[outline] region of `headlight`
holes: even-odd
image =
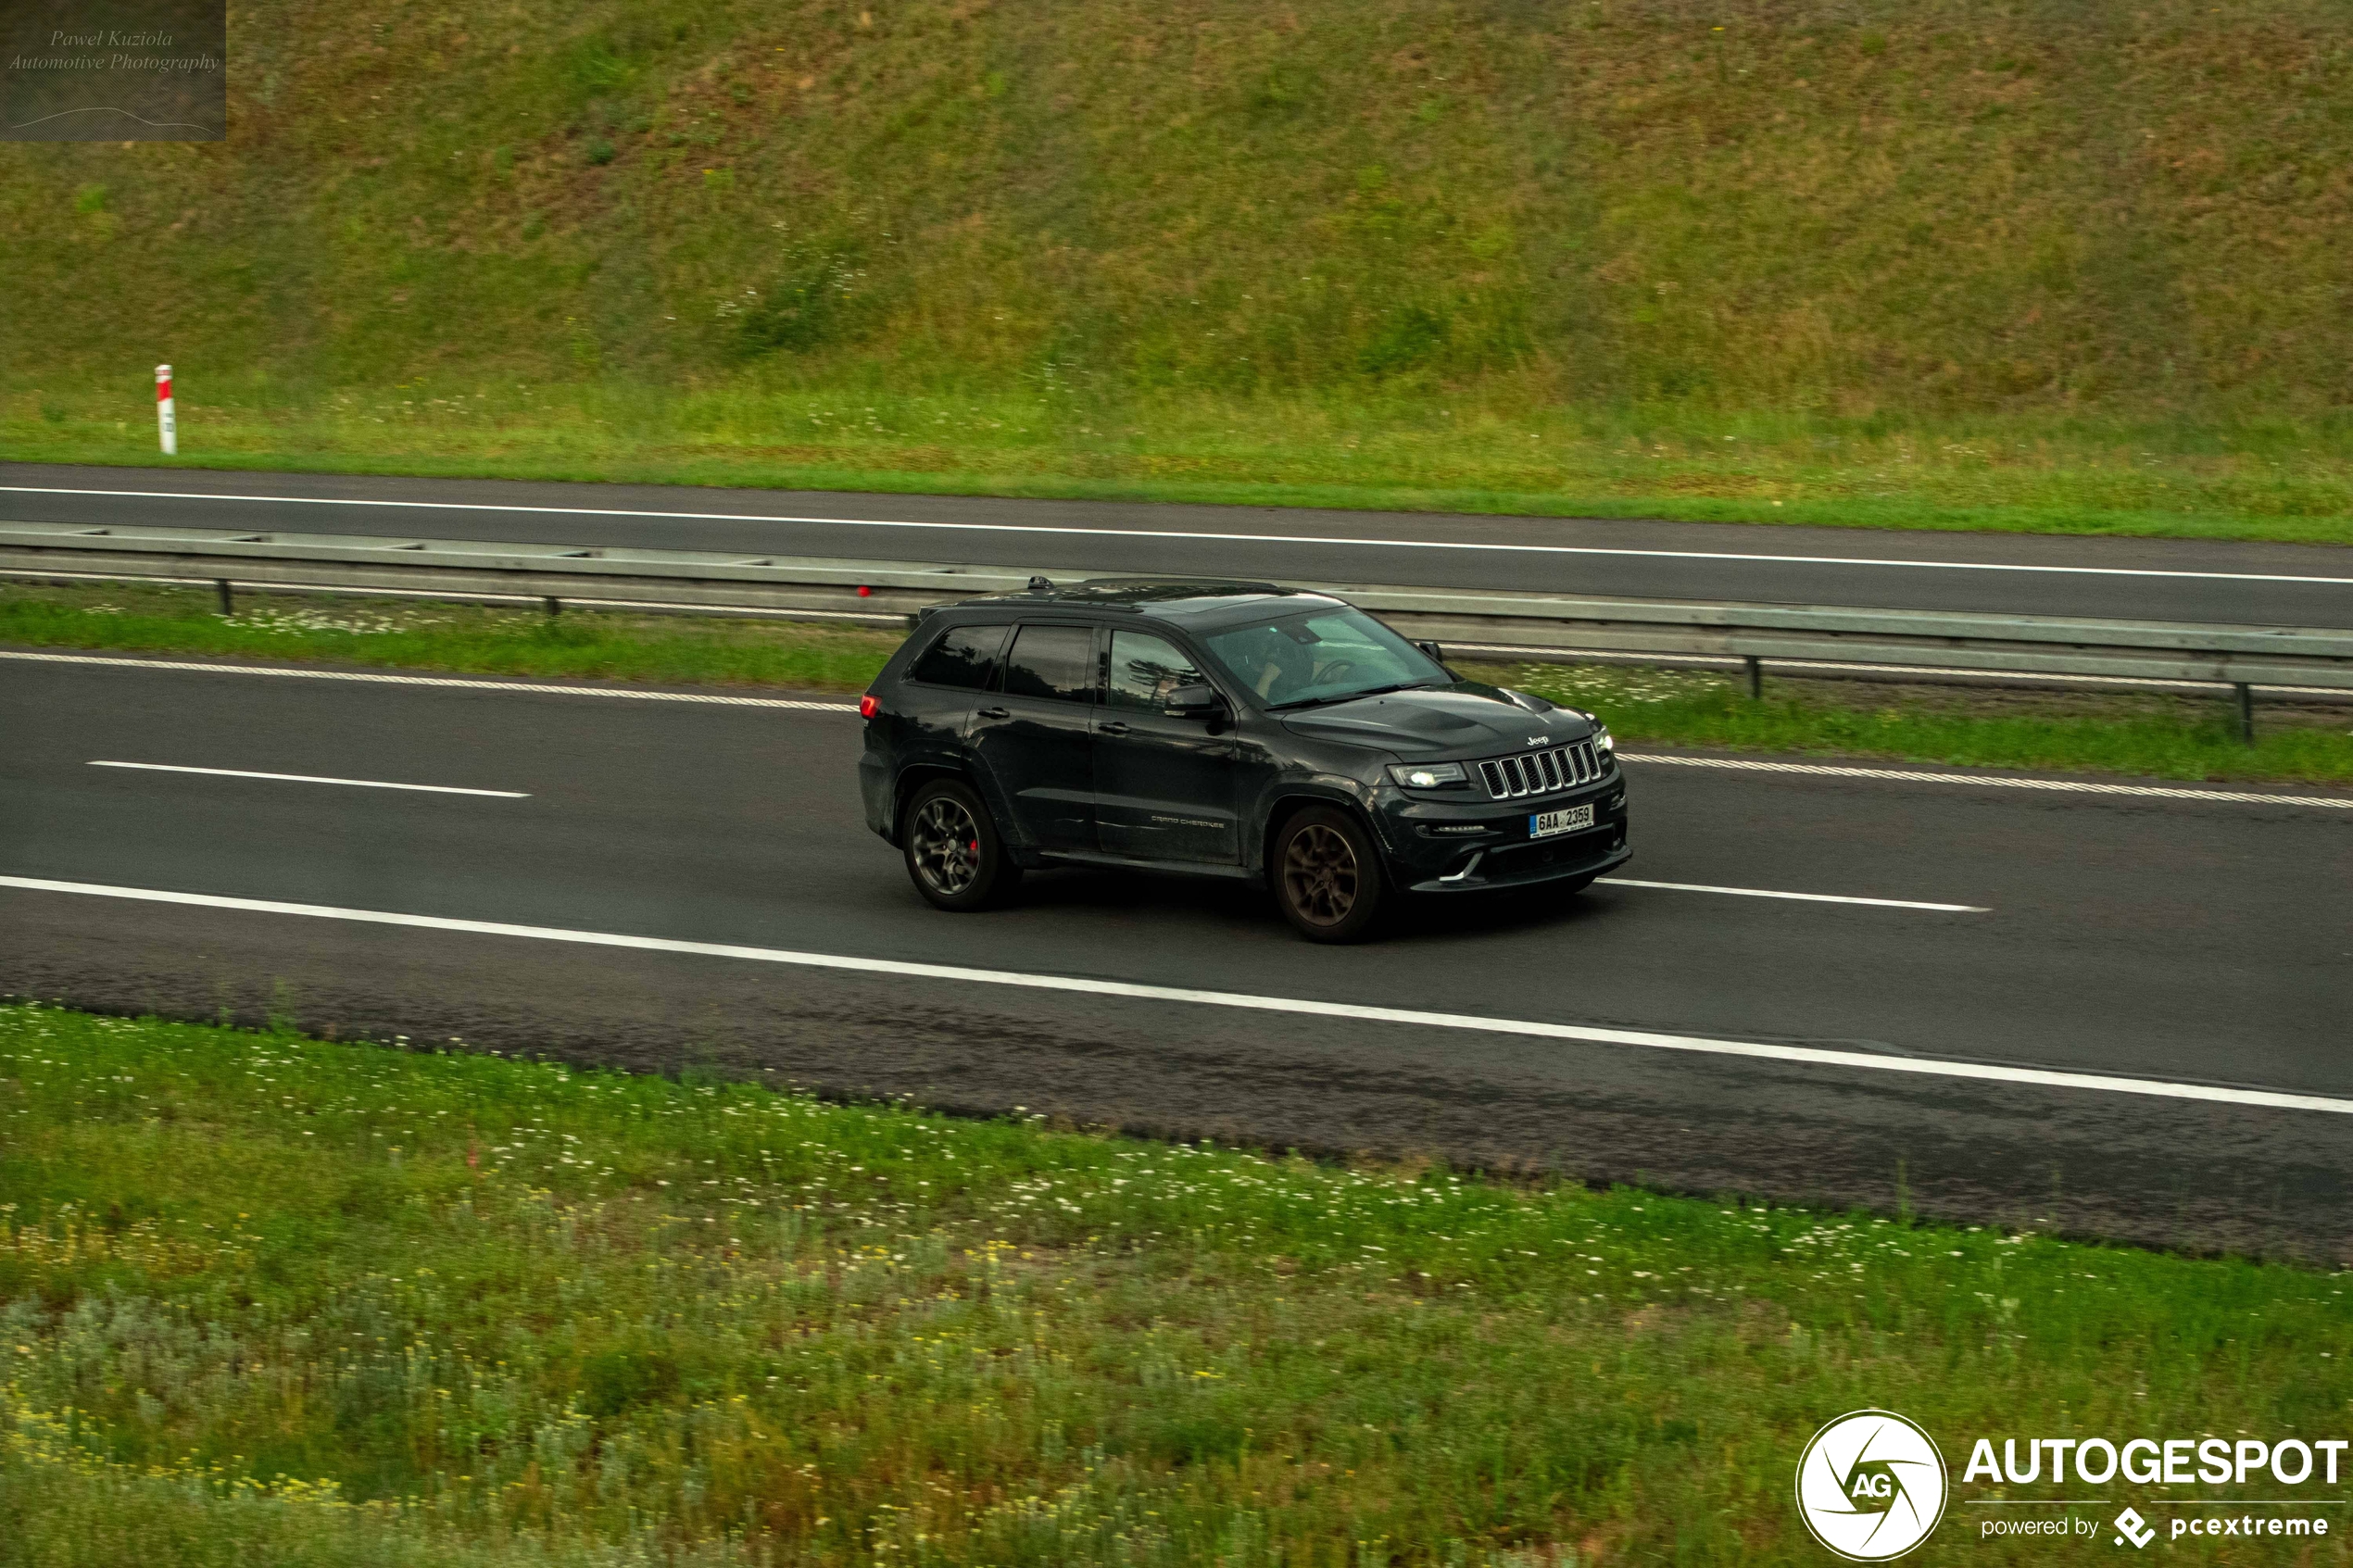
[[[1614,753],[1615,743],[1614,738],[1606,726],[1596,721],[1595,729],[1592,740],[1597,751],[1604,754]]]
[[[1460,763],[1446,763],[1390,765],[1388,772],[1400,786],[1412,789],[1430,789],[1462,785],[1467,782],[1467,775]]]

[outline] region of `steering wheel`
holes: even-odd
[[[1327,663],[1318,663],[1315,672],[1315,682],[1318,686],[1342,682],[1355,668],[1356,661],[1346,659],[1339,659]]]

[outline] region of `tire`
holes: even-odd
[[[1361,941],[1372,933],[1384,904],[1385,882],[1380,858],[1367,833],[1351,814],[1332,808],[1310,807],[1290,817],[1275,838],[1268,879],[1279,908],[1297,932],[1306,939],[1327,944]]]
[[[955,913],[985,909],[1011,893],[1019,882],[1021,869],[1010,859],[985,803],[968,784],[955,779],[937,779],[921,786],[909,802],[900,836],[907,871],[918,892],[936,908]]]

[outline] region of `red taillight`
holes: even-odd
[[[879,699],[874,695],[870,693],[861,696],[858,710],[862,718],[873,719],[879,711]]]

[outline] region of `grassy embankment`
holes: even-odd
[[[751,1085],[641,1077],[20,1007],[0,1009],[0,1562],[14,1565],[922,1563],[1562,1564],[1661,1559],[1699,1564],[1819,1561],[1787,1500],[1795,1453],[1820,1421],[1867,1403],[1905,1411],[1958,1457],[1975,1435],[2337,1433],[2353,1395],[2353,1334],[2339,1273],[2101,1248],[2034,1236],[1616,1191],[1514,1188],[1441,1170],[1349,1169],[877,1107],[834,1107]],[[2044,1547],[1978,1543],[1975,1512],[1956,1506],[1923,1561],[2044,1561]],[[2197,1561],[2258,1560],[2216,1542]],[[2296,1561],[2338,1561],[2334,1538]],[[2114,1494],[2164,1518],[2140,1488]]]
[[[1626,740],[1733,749],[1826,753],[1991,767],[2095,771],[2171,778],[2353,784],[2353,711],[2266,705],[2254,747],[2238,742],[2233,713],[2221,697],[2057,694],[1770,679],[1765,701],[1752,701],[1733,677],[1594,666],[1486,666],[1464,663],[1464,672],[1597,709]],[[234,621],[213,614],[208,590],[0,585],[0,644],[323,661],[512,675],[745,684],[849,692],[862,689],[899,641],[899,633],[750,621],[575,612],[552,621],[537,614],[460,607],[249,596]]]
[[[11,309],[0,375],[0,451],[19,458],[127,461],[152,455],[147,367],[178,365],[185,461],[319,468],[1266,501],[2353,541],[2353,320],[2337,306],[2353,277],[2353,49],[2329,0],[2218,8],[2192,0],[2109,8],[1800,0],[1735,15],[1679,0],[1464,10],[1385,0],[1151,7],[658,0],[451,4],[414,16],[258,0],[244,7],[225,144],[0,144],[0,253]]]

